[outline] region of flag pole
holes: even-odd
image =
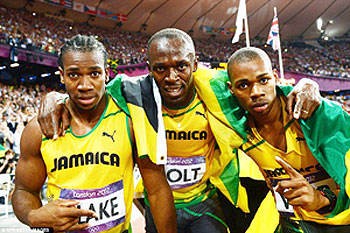
[[[283,64],[281,48],[280,37],[280,33],[278,33],[278,42],[277,40],[278,45],[278,49],[279,61],[280,73],[280,77],[283,81],[284,77],[284,73]],[[277,9],[278,8],[274,7],[274,14],[277,15]]]
[[[250,47],[249,31],[248,24],[248,17],[247,12],[245,12],[245,16],[246,16],[244,19],[245,30],[246,42],[246,47]],[[245,9],[246,11],[246,8]]]

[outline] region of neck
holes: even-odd
[[[79,123],[78,125],[92,126],[92,127],[96,125],[96,124],[99,120],[105,109],[107,101],[107,97],[105,93],[99,102],[94,108],[87,110],[79,108],[77,105],[72,102],[72,101],[68,100],[68,108],[72,116],[71,125],[74,125],[74,123]]]

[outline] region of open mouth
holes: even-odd
[[[166,86],[164,89],[167,93],[173,96],[179,95],[181,93],[182,87],[181,85],[174,85],[172,86]]]
[[[92,103],[95,99],[95,97],[81,97],[78,99],[80,103],[84,105],[88,105]]]

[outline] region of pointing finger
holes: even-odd
[[[280,164],[282,167],[287,173],[289,175],[291,179],[296,178],[298,178],[303,175],[300,174],[290,165],[278,156],[275,157],[276,162]]]

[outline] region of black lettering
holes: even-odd
[[[110,161],[111,159],[110,163],[111,161],[111,166],[114,166],[119,167],[120,165],[120,157],[116,154],[112,153],[110,156]]]
[[[57,158],[55,158],[54,161],[54,166],[53,170],[52,168],[50,172],[52,172],[56,171],[57,167]]]
[[[82,154],[78,154],[76,155],[74,154],[70,156],[69,161],[69,168],[81,166],[85,165],[84,164],[84,158]],[[80,159],[80,164],[79,162]],[[74,161],[74,166],[73,164]]]
[[[174,132],[176,131],[166,130],[166,139],[172,139],[176,140],[177,139],[176,136],[176,132]]]
[[[206,140],[207,138],[207,132],[205,131],[201,131],[200,134],[200,140]]]
[[[118,198],[117,197],[113,197],[110,201],[111,203],[111,215],[114,216],[118,215],[119,213],[118,211],[114,211],[117,209],[118,205],[118,204],[112,202],[114,201]]]
[[[176,169],[170,169],[169,171],[168,169],[167,175],[167,179],[171,182],[177,182],[181,180],[182,179],[182,175],[180,171]],[[178,173],[178,175],[177,179],[171,179],[170,174],[171,173],[174,172]]]
[[[306,167],[305,170],[306,172],[310,172],[311,170],[314,166],[308,166],[310,167]]]
[[[192,138],[195,140],[199,140],[199,137],[195,135],[200,133],[198,132],[200,131],[193,131],[192,134]]]
[[[85,154],[85,163],[86,165],[93,164],[94,164],[94,154],[91,152],[89,152]]]
[[[95,157],[95,164],[99,164],[99,152],[96,152]]]
[[[89,207],[89,211],[90,210],[94,212],[96,212],[95,208],[94,207],[93,203],[90,203]],[[86,222],[87,222],[91,221],[89,220],[93,218],[92,216],[87,216],[87,218]],[[95,220],[97,221],[98,219],[96,216]]]
[[[187,138],[187,135],[185,131],[180,131],[178,134],[178,138],[176,139],[181,140],[187,140],[186,136]]]
[[[58,170],[67,169],[68,160],[67,157],[63,156],[60,158],[59,157],[58,164]]]
[[[102,202],[101,204],[100,202],[100,220],[104,219],[103,218],[103,214],[108,218],[111,216],[107,213],[106,208],[108,203],[108,199],[107,201],[106,199],[104,207]]]
[[[190,170],[194,171],[194,180],[196,180],[198,173],[198,171],[202,168],[193,168]]]
[[[185,169],[184,172],[184,181],[191,181],[191,179],[188,179],[187,174],[187,169]]]
[[[101,160],[102,164],[109,165],[109,162],[104,159],[105,156],[109,156],[109,153],[107,152],[102,152],[101,155]]]
[[[269,170],[264,169],[265,174],[266,178],[269,178],[270,176]]]

